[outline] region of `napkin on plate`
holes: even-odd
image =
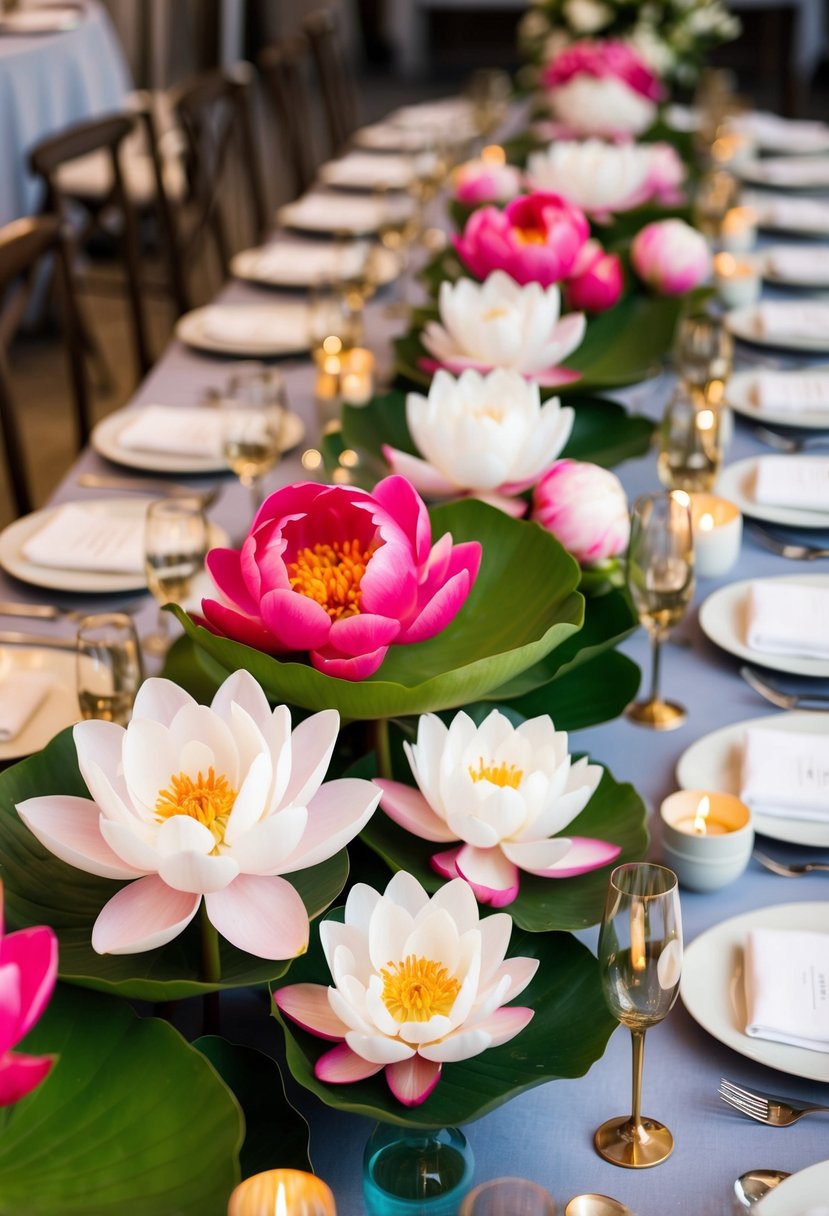
[[[793,120],[769,112],[755,111],[737,117],[729,123],[732,128],[753,139],[762,146],[788,148],[801,153],[816,149],[822,149],[829,145],[829,128],[825,123],[811,120]]]
[[[795,732],[769,728],[749,727],[746,731],[742,760],[740,798],[756,813],[791,819],[829,822],[829,735]]]
[[[130,412],[131,417],[118,436],[118,446],[129,451],[141,451],[170,455],[209,459],[222,457],[222,440],[221,419],[218,412],[207,408],[151,405]]]
[[[815,199],[799,198],[769,199],[759,195],[751,197],[751,205],[757,211],[759,223],[783,229],[809,231],[815,229],[821,231],[829,230],[829,203]]]
[[[829,248],[792,246],[768,250],[765,261],[768,269],[777,278],[786,279],[794,283],[821,284],[829,280]]]
[[[42,705],[55,683],[52,677],[46,672],[26,671],[17,671],[11,673],[0,681],[0,743],[5,743],[16,738]]]
[[[123,515],[72,502],[55,510],[43,527],[26,540],[22,547],[23,556],[34,564],[53,568],[106,573],[141,574],[144,569],[144,517],[139,511]]]
[[[311,284],[325,279],[346,278],[358,274],[366,257],[366,244],[358,242],[345,247],[312,240],[284,240],[248,252],[250,264],[257,274],[274,282]]]
[[[241,304],[215,305],[206,307],[202,314],[202,333],[209,340],[253,352],[269,349],[301,349],[308,340],[308,319],[306,307],[292,302],[283,306],[272,305],[262,306]]]
[[[797,339],[816,340],[829,345],[829,303],[822,302],[776,301],[763,301],[754,310],[753,327],[758,336],[772,341]]]
[[[761,456],[756,463],[754,498],[757,503],[763,505],[788,507],[802,510],[829,511],[829,456]],[[829,620],[826,628],[829,632]]]
[[[747,599],[747,645],[752,649],[771,654],[820,659],[829,659],[829,589],[790,582],[767,581],[751,583]]]
[[[773,184],[808,188],[829,185],[829,158],[821,157],[787,157],[783,156],[752,162],[751,169],[756,178]]]
[[[406,129],[391,122],[379,122],[359,129],[353,136],[354,142],[363,147],[379,150],[416,152],[428,147],[433,140],[431,129],[420,130],[416,128]]]
[[[824,372],[780,372],[768,371],[756,372],[749,393],[752,404],[760,411],[814,411],[829,410],[829,368]]]
[[[310,193],[280,209],[278,217],[281,222],[298,227],[322,231],[366,232],[376,230],[382,222],[384,210],[382,200],[369,197],[344,197],[339,194]]]
[[[758,928],[749,931],[745,949],[745,989],[747,1016],[746,1033],[750,1036],[815,1051],[829,1052],[829,934],[805,931]]]
[[[331,184],[351,185],[372,188],[383,185],[397,189],[405,189],[413,179],[414,167],[412,159],[402,156],[385,155],[381,156],[355,152],[336,160],[325,163],[319,171],[321,179]]]

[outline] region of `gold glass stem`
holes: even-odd
[[[632,1110],[630,1120],[635,1135],[639,1138],[643,1134],[641,1114],[641,1097],[642,1087],[645,1031],[631,1029],[632,1049]]]
[[[651,666],[651,679],[649,700],[654,702],[659,700],[661,649],[662,636],[660,630],[653,630],[650,636],[652,665]]]

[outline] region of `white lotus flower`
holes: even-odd
[[[377,805],[379,794],[368,781],[344,779],[321,785],[338,734],[339,720],[336,710],[315,713],[291,732],[290,711],[282,705],[271,711],[261,687],[242,669],[226,679],[207,708],[169,680],[149,679],[140,687],[129,727],[101,721],[84,721],[73,727],[79,767],[93,799],[55,795],[30,799],[17,806],[21,818],[45,847],[68,864],[101,877],[133,880],[110,899],[96,919],[91,942],[97,953],[127,954],[155,949],[176,937],[194,917],[204,897],[207,917],[218,932],[238,948],[266,959],[289,959],[307,949],[309,923],[307,911],[294,887],[281,876],[329,859],[361,830]]]
[[[561,294],[555,283],[545,289],[535,282],[521,286],[502,270],[495,270],[482,284],[466,278],[441,284],[439,298],[440,322],[428,322],[422,334],[422,343],[435,360],[422,362],[429,371],[442,367],[457,373],[470,368],[485,372],[500,367],[514,370],[548,387],[570,382],[579,377],[579,373],[556,366],[578,347],[584,336],[586,325],[584,314],[574,312],[561,318]]]
[[[320,924],[320,938],[334,983],[332,987],[303,983],[281,988],[274,996],[280,1010],[312,1033],[341,1042],[318,1059],[314,1072],[321,1081],[335,1084],[356,1082],[384,1070],[390,1089],[401,1102],[409,1106],[423,1103],[438,1082],[443,1064],[468,1059],[512,1039],[531,1021],[533,1009],[506,1005],[530,983],[539,961],[524,957],[504,959],[512,927],[511,917],[503,913],[480,919],[475,899],[467,884],[459,880],[447,884],[430,899],[416,878],[401,870],[391,879],[383,895],[363,884],[356,884],[347,898],[344,924],[328,920]]]
[[[627,210],[645,201],[650,196],[653,165],[653,154],[650,146],[643,144],[608,144],[596,138],[583,141],[556,141],[546,149],[530,154],[527,167],[527,179],[534,189],[558,194],[595,217],[603,217],[615,212]]]
[[[448,727],[436,715],[428,714],[419,718],[417,744],[403,744],[419,789],[392,780],[376,779],[383,791],[380,807],[403,828],[427,840],[441,843],[462,842],[458,847],[432,855],[432,867],[444,876],[465,878],[480,901],[501,907],[511,902],[519,892],[519,870],[545,878],[571,878],[614,861],[620,851],[616,845],[590,838],[558,836],[586,806],[601,780],[602,769],[583,758],[572,764],[568,749],[566,732],[557,731],[548,715],[528,720],[516,727],[496,709],[478,727],[465,712],[458,712]]]
[[[629,136],[637,137],[653,125],[657,114],[657,104],[630,87],[617,77],[609,76],[600,79],[584,74],[560,85],[550,94],[549,105],[555,117],[569,131],[581,136],[594,136],[610,138]]]
[[[561,407],[559,398],[551,398],[542,407],[539,387],[515,371],[499,369],[485,375],[469,369],[456,378],[443,370],[436,372],[427,397],[413,392],[407,395],[406,413],[409,432],[423,459],[387,446],[382,449],[394,472],[407,477],[421,494],[440,497],[464,495],[479,497],[513,514],[524,514],[525,504],[513,497],[534,484],[556,458],[569,438],[574,418],[574,410]]]

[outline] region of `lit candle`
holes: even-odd
[[[666,863],[674,870],[683,886],[696,891],[714,890],[739,877],[748,865],[754,838],[750,809],[734,795],[712,791],[694,790],[681,790],[665,799],[660,809],[662,824],[662,852]]]
[[[711,147],[711,158],[715,165],[724,168],[733,169],[753,159],[755,149],[753,141],[743,134],[735,131],[720,131]]]
[[[345,403],[353,405],[363,405],[370,401],[374,392],[374,378],[375,358],[371,351],[363,348],[354,348],[342,356],[340,375],[340,391],[342,399]]]
[[[756,262],[748,257],[737,257],[729,252],[722,252],[714,256],[714,271],[717,290],[721,301],[726,307],[734,308],[752,304],[759,298],[761,287],[760,273]]]
[[[757,216],[755,210],[749,206],[737,206],[729,209],[723,219],[720,236],[720,243],[723,250],[730,253],[745,253],[751,250],[756,243],[757,229]]]
[[[249,1177],[233,1190],[228,1207],[228,1216],[336,1216],[336,1208],[333,1195],[329,1187],[314,1175],[298,1170],[282,1169],[266,1171]]]
[[[689,494],[694,545],[695,572],[700,579],[718,577],[726,573],[735,565],[740,551],[742,532],[742,518],[739,508],[727,499],[709,493],[694,492]]]
[[[677,830],[695,835],[723,835],[728,829],[725,824],[718,820],[710,818],[711,801],[708,795],[704,795],[700,800],[693,817],[688,817],[677,820],[673,825]]]
[[[480,156],[480,160],[486,164],[491,165],[502,165],[506,164],[506,154],[504,148],[499,145],[487,145],[482,150]]]

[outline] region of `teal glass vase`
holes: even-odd
[[[414,1129],[378,1123],[366,1145],[363,1166],[363,1192],[367,1216],[458,1216],[460,1205],[472,1182],[474,1169],[474,1156],[465,1136],[456,1128]]]

